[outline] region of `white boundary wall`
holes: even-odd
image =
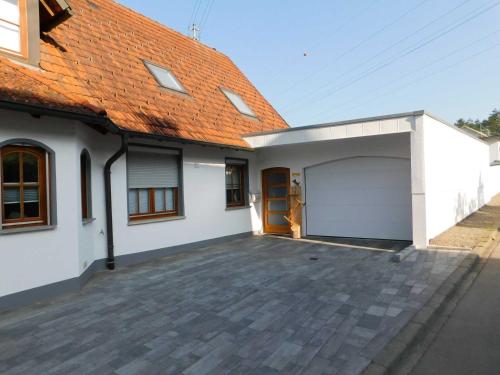
[[[423,152],[425,183],[426,226],[426,236],[428,241],[451,227],[484,205],[496,194],[500,191],[500,166],[491,166],[490,145],[434,118],[426,114],[423,117]]]

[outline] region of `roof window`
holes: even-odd
[[[224,94],[239,112],[245,115],[250,116],[255,118],[257,117],[255,114],[239,95],[227,89],[221,88],[221,90]]]
[[[186,93],[186,91],[170,70],[148,62],[144,62],[144,63],[150,72],[161,86],[179,92]]]

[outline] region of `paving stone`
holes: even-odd
[[[397,307],[389,307],[386,312],[386,315],[392,317],[397,317],[402,311],[402,309]]]
[[[387,308],[381,306],[373,305],[369,307],[367,311],[367,314],[378,316],[384,316],[385,312],[386,312]]]
[[[365,313],[361,318],[358,323],[358,326],[374,330],[377,330],[382,320],[383,319],[379,316],[367,313]]]
[[[398,263],[390,262],[391,252],[379,252],[257,236],[252,238],[240,239],[139,265],[101,273],[92,279],[80,293],[76,293],[0,316],[0,374],[35,374],[136,373],[202,375],[268,374],[307,375],[355,374],[361,372],[375,357],[387,359],[388,353],[380,354],[385,346],[410,320],[464,257],[464,252],[415,251],[410,258]],[[321,261],[311,262],[308,257],[319,254]]]

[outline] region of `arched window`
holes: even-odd
[[[12,228],[24,226],[46,225],[48,221],[47,212],[47,154],[45,150],[39,147],[20,145],[15,145],[5,146],[1,148],[1,164],[2,172],[1,176],[2,212],[2,229]]]
[[[82,219],[87,220],[92,218],[91,179],[91,163],[90,156],[87,150],[83,150],[80,157],[81,183],[81,197],[82,215]]]

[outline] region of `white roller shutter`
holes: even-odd
[[[128,171],[128,186],[130,189],[137,188],[167,188],[178,187],[179,183],[179,168],[178,164],[179,152],[172,150],[160,150],[158,149],[150,150],[143,148],[131,148],[128,153],[127,165]]]

